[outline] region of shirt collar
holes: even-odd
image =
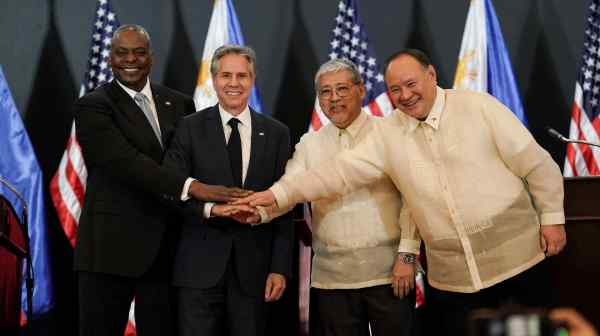
[[[146,82],[146,83],[143,88],[140,92],[144,94],[151,101],[153,101],[152,93],[149,79],[147,77]],[[115,80],[125,91],[129,96],[133,99],[138,92],[126,86],[116,79]]]
[[[219,104],[218,107],[223,126],[227,125],[229,120],[235,117],[239,120],[241,124],[247,127],[250,127],[251,123],[251,114],[248,105],[246,105],[245,109],[239,114],[236,116],[234,116],[228,112]]]
[[[440,87],[436,85],[436,97],[433,104],[431,109],[427,117],[423,122],[415,118],[407,116],[403,112],[398,111],[407,117],[408,123],[408,127],[410,132],[414,131],[421,123],[426,124],[438,131],[442,112],[445,106],[445,94],[444,90]]]
[[[366,121],[368,117],[366,112],[365,111],[361,109],[360,113],[359,114],[351,124],[347,127],[345,129],[352,139],[356,138],[357,135]],[[342,130],[338,129],[338,133]]]

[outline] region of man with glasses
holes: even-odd
[[[285,207],[300,201],[336,196],[375,182],[387,175],[402,192],[408,213],[402,213],[401,219],[409,220],[413,229],[402,231],[401,251],[412,251],[420,237],[427,247],[428,279],[433,288],[428,294],[428,305],[440,313],[435,319],[443,330],[434,334],[467,335],[466,319],[471,310],[479,308],[496,308],[505,303],[536,305],[550,304],[552,294],[551,283],[537,265],[546,257],[559,253],[566,246],[565,221],[563,206],[563,180],[558,166],[511,111],[490,95],[464,90],[446,90],[437,86],[437,74],[427,55],[418,50],[408,49],[391,55],[385,66],[385,79],[390,97],[397,109],[393,115],[378,123],[365,139],[351,151],[345,151],[333,159],[292,178],[284,177],[267,191],[254,194],[238,202],[253,205],[276,205]],[[413,286],[409,281],[401,286]],[[413,232],[414,237],[404,241]]]
[[[405,255],[398,252],[402,229],[399,224],[402,204],[401,195],[388,177],[382,177],[378,182],[345,195],[323,199],[311,203],[313,222],[312,246],[314,253],[311,276],[311,282],[316,334],[330,336],[358,336],[369,335],[369,325],[373,336],[412,335],[414,315],[415,292],[401,286],[406,281],[414,282],[414,254]],[[331,123],[316,132],[305,134],[297,145],[293,158],[287,162],[285,176],[293,176],[325,162],[345,150],[355,147],[372,131],[374,124],[382,120],[362,111],[361,104],[365,94],[365,88],[358,70],[351,61],[340,59],[334,59],[322,64],[315,77],[315,84],[320,106]],[[397,271],[403,264],[411,271],[402,275]],[[267,215],[275,217],[288,211],[290,207]]]

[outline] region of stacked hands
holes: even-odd
[[[265,217],[271,220],[273,211],[278,209],[274,194],[269,190],[259,192],[255,192],[236,188],[228,188],[220,186],[204,186],[213,191],[211,194],[217,201],[223,202],[213,206],[211,210],[211,216],[228,217],[233,219],[240,223],[253,225],[261,223]],[[410,294],[415,285],[415,265],[404,263],[400,254],[393,265],[392,282],[391,286],[395,296],[401,298]]]
[[[190,194],[198,199],[220,201],[211,208],[211,216],[220,217],[229,217],[240,223],[253,225],[261,223],[265,219],[272,218],[271,214],[278,208],[274,194],[269,190],[257,192],[235,188],[231,188],[193,183],[192,185],[198,184],[197,188],[190,187]],[[399,256],[393,266],[392,279],[392,287],[396,296],[401,297],[408,295],[414,288],[415,271],[414,264],[404,264]],[[540,246],[547,256],[557,255],[566,246],[566,237],[564,225],[545,225],[540,227]]]
[[[238,188],[233,188],[221,186],[207,185],[194,180],[189,189],[189,194],[198,200],[218,202],[211,207],[211,217],[227,217],[235,220],[240,223],[253,225],[261,223],[261,216],[270,218],[270,215],[276,207],[275,199],[273,193],[268,190],[260,192],[255,192]]]

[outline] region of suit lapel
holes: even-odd
[[[162,148],[151,126],[144,113],[134,101],[119,85],[114,79],[110,85],[110,93],[120,111],[131,121],[134,127],[134,133],[140,135],[145,144],[150,144],[154,147],[158,147],[160,153],[162,152]]]
[[[221,167],[223,171],[222,173],[226,184],[230,186],[234,185],[229,158],[226,146],[226,141],[223,129],[222,121],[219,112],[218,105],[206,111],[207,126],[205,130],[207,134],[208,146],[207,147],[211,154],[211,158],[206,158],[214,161],[216,167]]]
[[[251,114],[252,126],[251,144],[250,157],[246,178],[244,182],[244,188],[253,190],[258,188],[257,181],[259,177],[260,169],[260,165],[263,160],[265,152],[265,147],[267,134],[263,120],[259,117],[255,111],[250,110]]]

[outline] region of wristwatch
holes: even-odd
[[[410,253],[406,253],[400,252],[399,254],[402,258],[403,263],[408,264],[415,264],[416,262],[416,254]]]

